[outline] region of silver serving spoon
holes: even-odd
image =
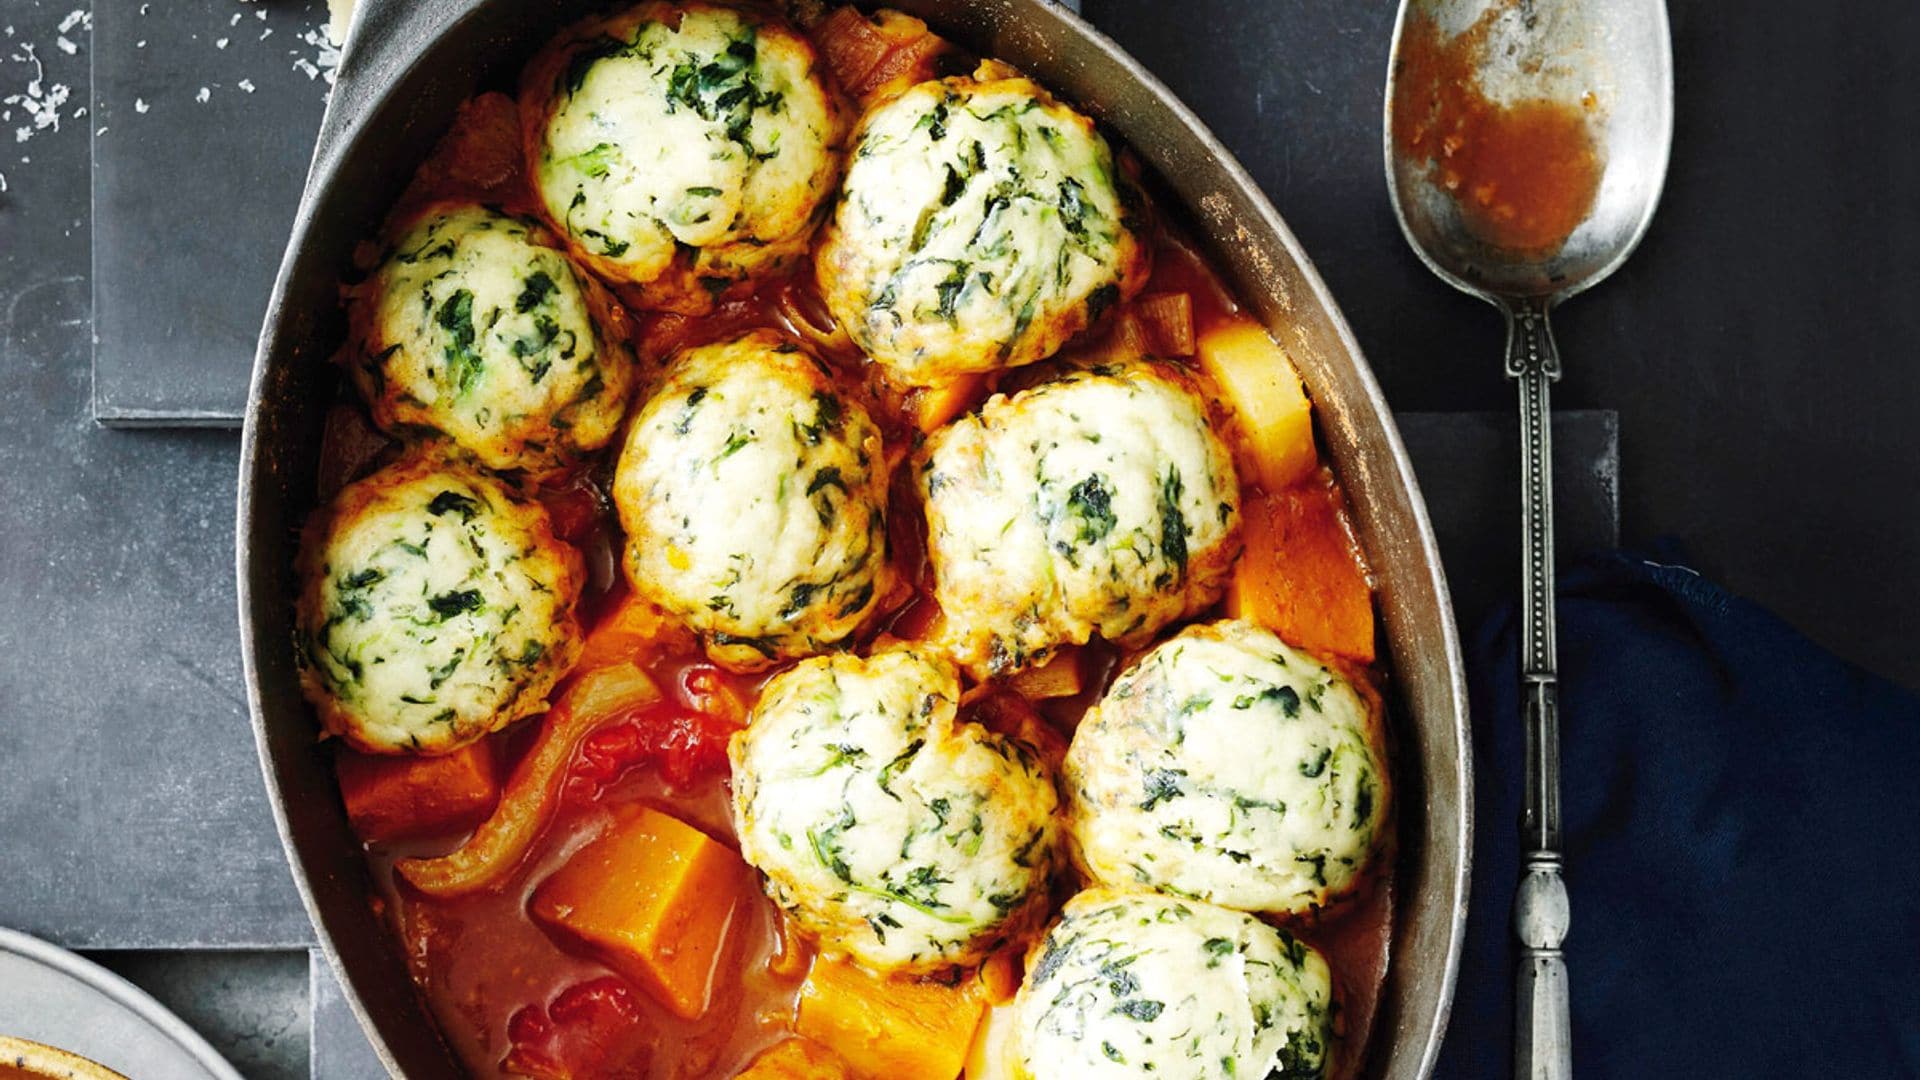
[[[1502,309],[1508,326],[1505,372],[1518,382],[1523,453],[1523,610],[1521,671],[1526,704],[1526,790],[1522,832],[1524,867],[1514,907],[1514,928],[1522,948],[1517,977],[1515,1076],[1532,1080],[1571,1076],[1568,972],[1561,948],[1569,925],[1569,903],[1562,878],[1549,389],[1562,370],[1547,318],[1554,305],[1604,279],[1628,257],[1652,219],[1665,176],[1672,128],[1672,62],[1664,0],[1401,0],[1386,91],[1386,172],[1394,208],[1404,233],[1424,262],[1445,281]]]

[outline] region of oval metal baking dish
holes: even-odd
[[[1292,354],[1315,401],[1322,443],[1352,500],[1354,524],[1372,567],[1392,678],[1389,689],[1400,799],[1391,960],[1365,1061],[1368,1076],[1421,1077],[1430,1073],[1446,1023],[1463,935],[1470,849],[1471,791],[1463,667],[1441,565],[1413,472],[1378,387],[1335,303],[1289,230],[1246,172],[1183,104],[1109,39],[1048,0],[895,0],[888,5],[915,15],[967,48],[1014,63],[1104,123],[1157,174],[1162,197],[1180,205],[1214,264]],[[336,290],[356,243],[370,235],[463,99],[506,78],[555,28],[598,5],[577,0],[535,5],[511,0],[364,0],[263,327],[254,368],[242,450],[237,539],[239,605],[248,693],[265,778],[294,874],[321,942],[377,1051],[396,1076],[459,1077],[408,975],[395,939],[368,904],[372,891],[362,847],[349,826],[297,680],[292,651],[293,562],[298,526],[313,506],[322,424],[337,376],[328,358],[345,333]]]

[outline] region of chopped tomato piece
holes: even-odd
[[[724,671],[714,664],[692,664],[684,670],[681,680],[681,687],[693,709],[737,727],[745,725],[748,709],[744,698]]]
[[[567,987],[545,1006],[528,1005],[513,1013],[508,1024],[510,1050],[502,1066],[506,1071],[538,1080],[584,1080],[589,1077],[638,1077],[646,1075],[641,1010],[632,990],[619,978],[610,976]]]
[[[727,743],[741,724],[675,703],[665,701],[651,704],[608,722],[584,739],[568,786],[571,797],[592,799],[634,767],[648,763],[656,764],[662,777],[675,787],[684,788],[702,778],[722,774],[727,770]]]

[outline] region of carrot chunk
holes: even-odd
[[[736,1080],[851,1080],[852,1075],[844,1062],[831,1052],[818,1044],[802,1038],[788,1038],[757,1055],[744,1071],[737,1074]]]
[[[491,811],[501,795],[498,768],[492,746],[484,742],[468,745],[449,754],[434,757],[374,755],[343,748],[336,758],[336,771],[348,817],[356,833],[366,842],[377,843],[448,833],[473,826]]]
[[[695,828],[657,810],[638,805],[622,812],[609,832],[581,850],[536,889],[531,909],[538,920],[591,950],[634,981],[670,1011],[687,1020],[701,1016],[708,1006],[715,967],[747,883],[746,867],[737,854]]]
[[[1371,663],[1375,653],[1374,613],[1367,571],[1344,519],[1339,492],[1323,471],[1318,480],[1278,493],[1250,493],[1243,503],[1243,535],[1247,547],[1229,584],[1226,600],[1227,614],[1263,625],[1295,647]]]
[[[913,1077],[922,1080],[948,1080],[959,1075],[985,1007],[985,993],[979,980],[965,977],[958,986],[875,976],[844,960],[818,956],[801,990],[795,1031],[832,1049],[861,1075],[876,1077]]]

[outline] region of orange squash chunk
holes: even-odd
[[[852,1080],[852,1074],[840,1058],[818,1044],[802,1038],[788,1038],[757,1055],[746,1069],[736,1075],[736,1080]]]
[[[581,657],[574,670],[580,672],[628,661],[644,662],[647,658],[691,644],[691,638],[681,626],[657,607],[629,593],[597,622],[585,641]]]
[[[370,755],[343,748],[336,757],[336,771],[349,819],[356,833],[365,841],[376,843],[448,833],[475,825],[493,809],[501,793],[498,769],[492,746],[482,741],[438,757]]]
[[[715,968],[747,881],[746,867],[737,854],[695,828],[655,809],[637,806],[620,813],[610,831],[582,849],[537,889],[531,907],[538,920],[582,945],[628,976],[674,1014],[690,1020],[699,1017],[708,1005]]]
[[[984,374],[963,374],[943,383],[913,389],[906,397],[906,409],[918,430],[930,434],[942,427],[980,400],[984,392],[986,383]]]
[[[955,987],[933,982],[877,977],[844,960],[818,956],[801,990],[795,1031],[832,1049],[860,1075],[872,1077],[911,1077],[917,1080],[951,1080],[960,1073],[987,1002],[980,981],[968,975]]]
[[[1250,492],[1243,503],[1243,535],[1247,548],[1231,579],[1226,595],[1226,613],[1267,627],[1288,643],[1311,652],[1331,654],[1370,664],[1375,656],[1374,612],[1367,572],[1342,516],[1339,494],[1324,471],[1318,481],[1303,484],[1277,494]]]
[[[1220,322],[1201,335],[1196,344],[1196,358],[1238,420],[1241,479],[1277,492],[1312,478],[1318,466],[1311,406],[1296,368],[1263,326],[1243,317]]]

